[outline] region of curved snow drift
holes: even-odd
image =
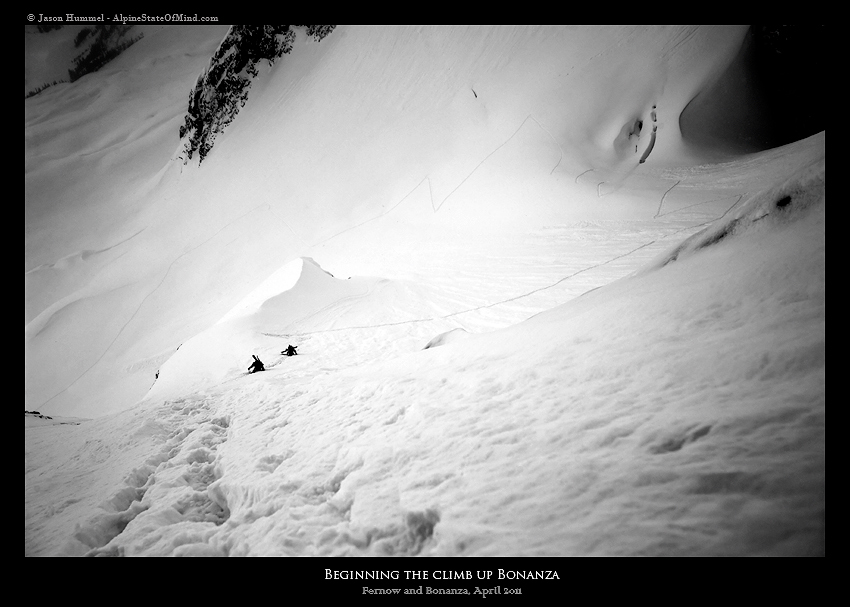
[[[159,399],[204,389],[244,375],[252,361],[252,355],[257,355],[264,363],[267,371],[272,370],[285,358],[282,351],[291,343],[297,344],[313,335],[345,330],[368,330],[388,325],[414,322],[435,315],[431,304],[440,299],[407,282],[365,277],[355,277],[344,280],[336,279],[310,258],[300,258],[289,263],[267,279],[211,327],[183,343],[161,368],[156,381],[146,398]],[[316,354],[315,348],[300,351],[299,361]],[[378,348],[385,350],[388,344],[378,344]]]

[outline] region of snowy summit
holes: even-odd
[[[822,32],[810,27],[561,27],[151,26],[83,33],[83,24],[26,30],[25,174],[25,555],[29,556],[680,556],[823,555],[825,494],[825,130],[815,110],[826,106],[802,54]],[[80,51],[114,38],[110,60],[80,77]]]

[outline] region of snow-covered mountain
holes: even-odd
[[[763,102],[752,86],[754,37],[746,27],[338,27],[324,38],[296,34],[291,50],[272,64],[259,62],[244,104],[202,159],[185,157],[187,99],[230,31],[227,26],[143,26],[144,37],[98,71],[26,99],[25,324],[25,410],[74,422],[26,427],[26,555],[780,555],[824,553],[825,250],[825,131],[777,144],[783,128],[769,121],[748,127]],[[718,115],[738,94],[749,110]],[[265,363],[265,373],[246,374],[254,354]]]

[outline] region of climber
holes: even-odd
[[[296,347],[289,344],[286,350],[281,352],[281,353],[286,355],[289,356],[297,355]]]
[[[254,359],[254,361],[248,370],[248,374],[260,371],[264,371],[264,365],[256,355],[252,355]]]

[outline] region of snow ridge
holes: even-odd
[[[650,267],[660,267],[693,254],[702,249],[716,244],[725,239],[738,236],[762,228],[767,224],[786,224],[800,218],[813,206],[824,202],[825,194],[825,165],[823,161],[818,161],[813,164],[800,169],[785,181],[774,187],[751,195],[735,203],[738,209],[734,213],[727,212],[724,217],[697,233],[686,239]]]

